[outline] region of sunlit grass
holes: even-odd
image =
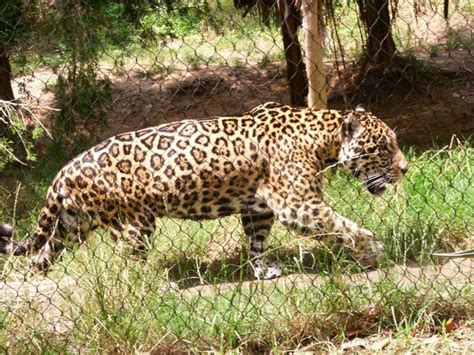
[[[430,329],[441,326],[448,317],[472,317],[473,311],[472,284],[456,282],[445,277],[429,278],[424,276],[415,283],[401,283],[390,265],[410,260],[427,264],[432,262],[428,255],[432,251],[472,247],[474,182],[472,175],[474,154],[469,142],[451,149],[437,149],[422,153],[408,152],[411,168],[402,184],[378,198],[372,197],[356,182],[339,171],[327,175],[325,193],[328,201],[338,212],[372,230],[381,238],[388,251],[388,263],[382,267],[380,278],[370,281],[360,274],[360,269],[344,255],[337,255],[313,238],[288,231],[277,223],[269,239],[268,258],[284,264],[286,274],[294,277],[286,282],[249,283],[248,261],[245,250],[246,240],[237,216],[202,223],[165,218],[160,220],[146,260],[132,256],[126,243],[114,243],[106,232],[95,233],[82,245],[67,251],[47,276],[59,285],[52,299],[38,294],[31,298],[24,294],[6,302],[0,313],[4,331],[0,340],[2,345],[33,350],[42,345],[60,351],[78,349],[94,351],[140,351],[182,349],[227,351],[233,349],[296,349],[300,343],[341,343],[347,335],[361,330],[375,334],[381,329],[391,329],[402,333],[410,329]],[[21,188],[13,205],[15,184],[3,187],[4,204],[1,221],[11,221],[11,206],[17,206],[16,217],[19,230],[32,230],[34,218],[28,208],[38,211],[39,203],[57,164],[50,163],[49,177],[33,172],[22,176],[30,186]],[[8,258],[3,264],[3,276],[6,281],[22,280],[22,272],[28,267],[24,258]],[[31,287],[29,280],[23,288]],[[36,276],[30,280],[41,280]]]

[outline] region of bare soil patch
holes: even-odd
[[[467,283],[472,283],[473,279],[474,261],[470,259],[463,259],[457,261],[453,260],[441,265],[435,265],[419,266],[415,264],[397,265],[388,269],[375,269],[362,274],[346,275],[342,276],[343,281],[351,285],[359,285],[368,282],[376,282],[385,278],[389,277],[395,280],[400,287],[411,286],[415,286],[418,284],[448,284],[454,288],[458,289]],[[254,289],[257,287],[272,287],[280,289],[287,289],[290,287],[296,287],[315,286],[323,284],[327,281],[327,277],[323,277],[317,274],[294,274],[271,280],[224,283],[212,285],[201,285],[188,288],[183,290],[183,295],[208,295],[217,294],[234,289],[238,286],[242,289]]]
[[[114,103],[108,118],[109,128],[100,134],[105,137],[111,134],[172,121],[193,118],[205,118],[218,115],[237,115],[247,111],[259,104],[268,101],[289,103],[289,97],[283,64],[273,64],[261,69],[250,66],[243,68],[230,68],[210,67],[201,71],[178,73],[166,78],[149,77],[143,78],[128,76],[115,82]],[[405,143],[421,146],[431,144],[434,140],[439,144],[446,144],[453,135],[466,136],[474,135],[474,58],[460,51],[459,55],[446,55],[444,61],[437,59],[443,71],[420,78],[414,77],[411,83],[402,81],[387,85],[378,85],[375,79],[364,83],[357,92],[347,95],[348,103],[339,95],[335,94],[329,104],[330,107],[342,109],[362,103],[397,130],[400,140]]]
[[[87,120],[76,129],[98,141],[114,134],[184,119],[197,119],[225,115],[229,116],[241,114],[264,102],[273,101],[289,104],[289,98],[284,63],[280,62],[263,66],[250,63],[243,67],[222,67],[218,65],[209,65],[199,70],[183,69],[167,74],[154,74],[146,72],[129,71],[117,73],[113,68],[103,68],[101,73],[112,81],[113,91],[105,126]],[[389,84],[378,75],[373,75],[362,82],[358,88],[344,93],[338,83],[338,75],[331,63],[327,63],[331,90],[329,107],[344,109],[362,103],[397,130],[400,141],[411,145],[426,146],[436,142],[441,145],[449,142],[453,135],[467,137],[474,134],[474,58],[469,49],[460,48],[453,51],[441,53],[435,58],[428,58],[432,66],[423,71],[414,71],[410,81],[402,78],[397,81],[395,75]],[[23,86],[29,94],[23,98],[39,106],[37,115],[45,125],[51,124],[52,111],[46,108],[55,106],[54,95],[47,90],[54,84],[55,75],[46,70],[42,70],[29,77],[18,78],[16,87],[17,93]]]

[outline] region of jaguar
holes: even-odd
[[[31,261],[33,267],[46,271],[65,248],[65,241],[81,242],[96,228],[109,229],[113,238],[128,241],[137,253],[145,253],[147,243],[154,233],[157,217],[199,220],[219,218],[239,213],[244,232],[249,240],[249,257],[255,277],[268,279],[280,276],[283,269],[277,264],[268,262],[264,256],[267,238],[276,219],[285,226],[317,237],[329,235],[363,266],[369,268],[377,266],[384,253],[383,245],[373,233],[339,214],[323,200],[323,174],[329,167],[340,166],[363,184],[370,193],[380,196],[388,185],[397,183],[408,170],[408,164],[398,145],[395,133],[383,121],[361,107],[351,110],[341,110],[298,108],[271,102],[258,106],[241,116],[179,121],[114,136],[74,158],[61,169],[50,185],[34,232],[23,241],[15,241],[13,228],[8,224],[0,224],[0,253],[12,255],[34,255]]]

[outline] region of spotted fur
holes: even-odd
[[[265,246],[265,241],[276,218],[288,228],[296,228],[318,236],[329,231],[365,266],[375,265],[383,249],[372,233],[338,214],[323,201],[321,172],[336,161],[358,179],[374,194],[382,193],[387,183],[396,183],[409,168],[397,145],[395,134],[382,121],[361,109],[349,111],[298,109],[274,103],[266,103],[239,117],[220,117],[204,120],[187,120],[117,135],[106,140],[75,158],[62,168],[51,184],[35,230],[25,241],[17,243],[11,240],[13,230],[7,225],[0,226],[0,253],[17,255],[37,252],[33,262],[35,266],[44,269],[51,265],[63,248],[66,235],[72,236],[69,240],[82,241],[92,231],[98,228],[110,228],[114,236],[130,241],[137,251],[144,249],[145,241],[155,231],[155,218],[165,216],[198,220],[217,218],[240,213],[245,234],[250,238],[250,254],[256,277],[277,277],[281,272],[277,265],[267,265],[261,257]]]

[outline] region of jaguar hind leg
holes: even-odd
[[[150,244],[150,238],[155,230],[155,218],[152,216],[147,217],[141,216],[142,217],[129,223],[123,224],[118,228],[112,229],[112,237],[115,241],[122,240],[129,244],[132,249],[132,254],[144,258],[146,255],[146,251]]]
[[[42,271],[47,272],[49,268],[60,255],[65,248],[65,242],[67,239],[68,245],[78,244],[84,240],[93,227],[92,221],[90,217],[84,214],[70,208],[68,209],[62,209],[57,217],[55,217],[52,225],[50,225],[47,235],[48,235],[46,242],[38,251],[36,255],[30,260],[30,266],[35,269]]]
[[[251,265],[254,272],[254,276],[258,279],[271,279],[281,276],[282,270],[278,264],[274,263],[267,263],[263,257],[266,239],[269,234],[275,219],[274,213],[270,210],[266,212],[254,212],[241,216],[241,220],[243,225],[244,231],[250,242],[249,256],[251,260]]]

